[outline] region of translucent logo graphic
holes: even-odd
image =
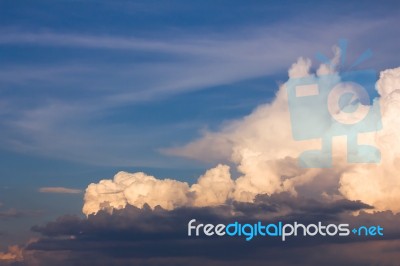
[[[372,99],[372,94],[375,90],[375,86],[377,75],[376,71],[369,69],[352,71],[351,69],[364,61],[373,54],[368,50],[362,54],[348,70],[343,72],[334,72],[324,75],[314,75],[298,78],[292,78],[286,83],[293,139],[300,141],[316,139],[321,139],[322,144],[320,150],[308,150],[299,155],[299,163],[302,168],[327,168],[332,166],[332,138],[336,136],[347,136],[347,163],[379,163],[381,159],[380,151],[376,147],[369,145],[360,145],[357,141],[357,136],[361,133],[373,132],[382,129],[380,111],[378,103]],[[347,42],[342,39],[339,43],[340,53],[340,70],[345,65]],[[317,58],[333,70],[335,62],[331,61],[321,54],[317,54]]]

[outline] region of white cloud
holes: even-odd
[[[218,166],[209,170],[203,175],[198,179],[197,183],[191,186],[190,191],[194,193],[193,200],[194,198],[193,205],[196,206],[211,206],[224,204],[228,199],[232,197],[231,193],[232,193],[234,186],[234,182],[231,178],[229,167],[225,165],[218,165]]]
[[[97,212],[102,209],[108,210],[124,208],[128,204],[141,208],[146,204],[153,208],[160,206],[165,209],[169,210],[183,206],[208,206],[223,204],[228,199],[233,186],[233,180],[231,179],[228,166],[220,165],[207,171],[204,175],[199,178],[198,183],[190,187],[187,183],[169,179],[160,180],[141,172],[135,173],[120,172],[116,174],[112,180],[102,180],[98,183],[93,183],[88,186],[85,193],[83,211],[87,215]]]
[[[348,199],[357,199],[374,206],[378,209],[383,210],[391,210],[396,212],[400,212],[400,179],[398,174],[400,170],[399,160],[400,152],[400,142],[399,138],[400,126],[400,68],[390,69],[381,72],[379,81],[377,83],[377,88],[380,95],[379,103],[381,108],[383,129],[375,135],[375,139],[376,145],[380,148],[382,159],[381,165],[360,165],[342,174],[340,181],[340,190]]]
[[[344,197],[353,200],[360,200],[368,204],[375,206],[377,210],[391,210],[395,212],[400,212],[400,180],[397,175],[399,168],[400,143],[398,137],[400,126],[400,68],[382,71],[376,86],[380,95],[379,102],[381,106],[383,129],[375,133],[359,134],[359,144],[368,144],[378,147],[382,154],[382,164],[349,164],[345,161],[346,149],[345,139],[339,138],[334,142],[334,167],[330,169],[303,169],[298,167],[297,158],[302,152],[313,148],[318,149],[321,145],[319,141],[295,141],[292,136],[285,86],[281,87],[272,103],[259,106],[251,114],[244,118],[227,124],[218,132],[205,132],[203,137],[193,141],[182,147],[166,150],[171,154],[204,160],[209,160],[213,155],[218,160],[230,160],[236,164],[238,170],[242,175],[236,180],[232,198],[241,201],[252,201],[256,195],[262,193],[271,194],[284,191],[289,191],[295,195],[299,187],[304,186],[313,187],[315,178],[325,178],[334,175],[337,182],[332,183]],[[309,60],[300,57],[298,62],[291,67],[289,74],[294,77],[309,76],[311,64]],[[323,66],[321,71],[326,74],[331,71]],[[326,191],[319,191],[325,195]]]

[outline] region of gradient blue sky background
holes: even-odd
[[[82,194],[50,194],[37,192],[39,188],[59,186],[82,189],[92,182],[111,177],[119,170],[142,171],[161,177],[169,177],[192,182],[213,162],[196,162],[160,153],[163,148],[179,146],[199,136],[204,129],[216,129],[225,121],[244,116],[261,103],[269,102],[279,85],[287,80],[287,69],[300,56],[314,57],[316,50],[330,55],[332,45],[341,37],[349,41],[349,61],[353,60],[366,49],[371,48],[375,56],[363,65],[380,69],[395,67],[399,59],[399,1],[323,1],[177,1],[0,1],[0,226],[3,246],[26,236],[30,226],[66,213],[81,213]]]

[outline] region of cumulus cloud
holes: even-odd
[[[375,137],[375,143],[380,149],[382,156],[382,161],[380,165],[361,165],[353,167],[352,169],[343,173],[340,179],[340,190],[347,198],[352,199],[356,198],[373,205],[378,209],[383,210],[391,210],[396,212],[400,212],[400,179],[398,175],[400,168],[399,162],[400,148],[400,141],[398,136],[400,129],[400,120],[399,116],[400,110],[400,68],[386,70],[381,72],[379,81],[377,83],[377,88],[380,95],[379,102],[381,107],[383,130],[377,133]]]
[[[303,151],[313,147],[317,148],[322,144],[317,140],[313,140],[300,142],[293,139],[288,106],[288,99],[285,85],[282,85],[276,94],[275,98],[271,103],[267,103],[257,107],[250,115],[230,123],[217,132],[206,132],[203,137],[182,147],[170,149],[166,152],[170,154],[204,160],[208,160],[211,153],[214,157],[219,155],[218,160],[229,160],[237,165],[237,169],[242,175],[236,179],[233,194],[235,200],[250,202],[254,200],[256,195],[265,193],[270,194],[286,191],[296,194],[295,187],[311,181],[323,172],[328,175],[333,171],[342,171],[339,164],[334,170],[304,169],[298,167],[296,158]],[[289,70],[289,78],[314,77],[311,71],[311,60],[304,58],[300,58],[297,62],[293,64]]]
[[[340,137],[333,137],[333,168],[299,168],[298,158],[304,151],[321,149],[321,139],[314,139],[298,141],[293,138],[287,88],[289,83],[294,79],[307,77],[316,83],[339,82],[341,77],[334,68],[340,60],[340,48],[334,47],[334,59],[329,63],[321,64],[314,74],[310,58],[301,58],[288,69],[289,81],[280,86],[273,101],[259,106],[248,116],[225,124],[220,130],[212,132],[208,131],[200,138],[180,147],[163,150],[170,154],[203,160],[228,161],[233,163],[240,175],[235,180],[231,177],[228,166],[220,165],[207,171],[192,187],[183,182],[168,179],[160,180],[142,173],[132,174],[121,172],[116,175],[113,180],[103,180],[96,184],[91,184],[86,190],[83,210],[85,214],[95,213],[103,209],[122,209],[128,204],[141,208],[147,203],[152,209],[158,205],[169,210],[183,206],[213,206],[223,204],[230,201],[253,202],[258,195],[263,194],[272,195],[278,193],[287,192],[293,195],[300,193],[314,193],[316,197],[324,196],[331,199],[344,198],[355,200],[360,200],[381,210],[400,211],[400,181],[397,177],[400,146],[397,136],[400,129],[400,68],[383,71],[376,87],[380,97],[371,103],[360,102],[360,110],[377,109],[379,104],[381,110],[383,129],[377,132],[358,134],[359,143],[372,145],[378,148],[382,155],[382,162],[378,164],[348,164],[346,158],[350,154],[346,145],[347,140]],[[335,136],[332,132],[337,129],[322,115],[316,112],[316,116],[320,115],[318,127],[323,130],[323,134]],[[328,101],[328,107],[332,114],[337,114],[337,106]],[[352,116],[342,118],[334,118],[346,122],[360,117]],[[303,125],[305,129],[313,130],[305,117]],[[347,84],[339,89],[346,90],[354,85]],[[329,75],[331,79],[324,79],[324,75]],[[318,103],[311,103],[318,107]]]
[[[219,165],[214,168],[207,171],[204,175],[199,178],[198,183],[189,187],[188,183],[169,179],[160,180],[141,172],[135,173],[120,172],[115,175],[113,180],[103,180],[96,184],[94,183],[90,184],[86,190],[84,200],[83,213],[88,214],[95,213],[103,209],[123,209],[127,204],[141,208],[146,204],[152,208],[159,206],[165,209],[170,210],[183,206],[210,206],[222,204],[229,198],[233,185],[228,166],[224,165]]]
[[[46,193],[56,193],[73,194],[77,194],[82,193],[82,190],[76,189],[67,188],[63,187],[41,187],[43,188],[39,188],[39,192]]]
[[[381,110],[383,129],[377,132],[358,135],[359,143],[375,145],[382,153],[382,162],[378,164],[348,164],[345,159],[346,155],[346,141],[342,138],[334,139],[334,166],[330,169],[300,169],[297,164],[297,158],[303,151],[321,147],[321,143],[317,140],[294,142],[292,135],[285,86],[281,86],[274,100],[270,103],[259,106],[247,117],[230,123],[217,132],[206,132],[203,137],[182,147],[170,149],[169,153],[177,155],[200,159],[207,158],[207,154],[214,152],[214,143],[219,143],[219,147],[223,146],[220,159],[230,160],[236,164],[239,172],[244,174],[235,181],[233,198],[242,201],[253,201],[256,195],[264,193],[271,194],[286,191],[296,194],[299,187],[306,185],[326,195],[325,191],[319,189],[313,184],[316,178],[325,178],[330,175],[334,175],[338,186],[338,193],[349,199],[360,200],[376,207],[376,210],[390,210],[396,212],[400,212],[400,179],[398,179],[400,146],[398,135],[400,128],[400,68],[382,71],[376,87],[380,97],[372,104],[371,108],[376,108],[378,103]],[[317,75],[310,73],[311,63],[310,59],[301,58],[290,68],[289,73],[290,78],[309,77],[317,79],[320,75],[335,74],[330,66],[322,64],[317,71]],[[337,63],[341,52],[335,49],[335,56],[333,63]],[[369,108],[365,104],[359,108]],[[332,129],[327,127],[327,132]]]
[[[224,165],[219,165],[214,168],[207,171],[204,175],[199,178],[198,182],[191,187],[190,191],[194,193],[194,200],[193,205],[202,207],[203,206],[210,206],[219,205],[225,203],[227,199],[231,197],[231,194],[234,187],[234,182],[231,178],[228,166]]]
[[[159,180],[152,176],[147,175],[141,172],[132,174],[124,172],[120,172],[115,175],[113,180],[103,180],[96,184],[90,184],[86,190],[85,197],[85,203],[83,207],[83,211],[86,215],[95,212],[101,209],[113,208],[118,209],[124,208],[128,204],[133,206],[142,207],[146,203],[153,208],[158,205],[166,209],[174,209],[175,207],[185,205],[188,200],[188,195],[189,187],[187,183],[177,181],[169,179]]]

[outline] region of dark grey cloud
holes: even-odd
[[[41,235],[38,241],[28,244],[25,251],[25,266],[35,261],[42,265],[125,265],[250,265],[292,265],[363,265],[367,265],[369,253],[375,255],[369,259],[380,262],[390,258],[400,258],[399,248],[400,230],[396,226],[400,221],[400,216],[387,212],[368,214],[361,210],[373,208],[359,201],[339,200],[331,202],[313,199],[293,197],[286,193],[270,196],[260,195],[254,203],[246,203],[232,202],[224,206],[200,208],[180,208],[170,211],[159,208],[152,210],[147,207],[141,209],[131,206],[121,210],[114,210],[112,214],[103,211],[85,218],[73,216],[63,216],[54,221],[42,226],[35,226],[31,229]],[[297,221],[305,224],[310,223],[323,222],[348,223],[352,225],[382,225],[385,229],[385,236],[378,239],[363,237],[348,237],[344,238],[334,237],[303,237],[291,238],[284,242],[275,237],[258,237],[248,242],[242,237],[203,237],[187,237],[187,223],[193,218],[202,223],[231,223],[235,221],[253,223],[259,220],[265,222],[290,222]],[[361,257],[358,251],[353,255],[346,251],[355,247],[371,251]],[[361,211],[357,217],[350,214],[355,211]],[[338,256],[335,251],[344,252],[343,256]]]

